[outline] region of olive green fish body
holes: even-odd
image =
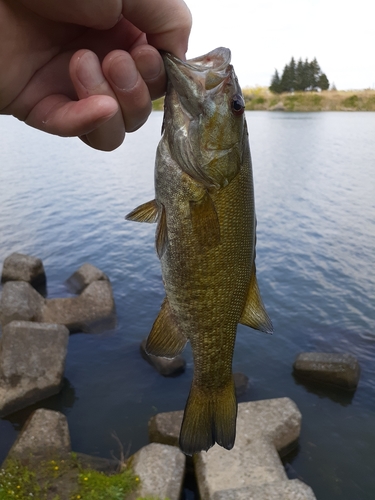
[[[272,331],[272,325],[262,304],[255,276],[255,231],[256,225],[251,161],[242,95],[230,61],[230,51],[220,48],[204,56],[185,63],[167,53],[165,61],[169,82],[165,105],[164,130],[157,152],[155,174],[155,199],[135,209],[127,218],[143,222],[157,222],[156,247],[160,258],[166,297],[148,339],[147,350],[150,354],[172,357],[181,352],[187,341],[191,342],[194,360],[194,374],[180,435],[180,447],[187,454],[209,449],[216,442],[229,450],[234,446],[237,407],[232,374],[232,362],[237,326],[239,322],[264,331]]]

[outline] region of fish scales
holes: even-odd
[[[194,375],[180,434],[180,447],[187,455],[208,449],[216,442],[229,450],[234,446],[237,408],[232,372],[232,362],[237,326],[239,322],[263,331],[272,332],[272,325],[261,300],[255,274],[255,234],[256,224],[251,160],[242,94],[230,62],[230,50],[219,48],[199,58],[184,62],[169,54],[163,56],[169,80],[165,104],[163,134],[157,150],[155,173],[155,199],[139,207],[128,215],[128,219],[143,222],[157,222],[156,247],[160,258],[166,297],[148,338],[146,350],[151,354],[172,357],[181,352],[187,341],[191,342],[194,361]]]

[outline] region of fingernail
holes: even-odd
[[[116,56],[111,62],[109,69],[109,76],[114,85],[121,90],[127,91],[132,89],[136,84],[138,80],[138,72],[134,64],[130,64],[127,58],[120,56]]]
[[[94,53],[90,52],[86,52],[80,59],[77,69],[77,76],[83,86],[88,89],[95,89],[99,86],[104,82],[104,77],[101,70],[100,65],[99,59]]]
[[[163,64],[161,59],[156,59],[153,53],[152,55],[148,52],[138,54],[136,62],[138,70],[142,77],[146,81],[150,81],[156,79],[162,72],[163,68]]]

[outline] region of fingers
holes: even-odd
[[[61,94],[56,94],[46,97],[36,104],[29,114],[25,122],[29,125],[49,133],[65,137],[80,136],[88,134],[112,118],[118,112],[118,106],[115,100],[108,96],[92,96],[80,101],[73,101],[66,96]]]
[[[130,54],[124,51],[117,50],[110,53],[104,60],[102,66],[103,72],[111,87],[115,94],[121,110],[126,132],[131,132],[136,130],[144,124],[152,109],[150,94],[147,86],[145,82],[142,78]]]
[[[86,50],[80,50],[74,54],[70,62],[70,72],[71,78],[79,99],[84,100],[91,96],[107,96],[116,101],[116,95],[103,74],[99,59],[93,52]],[[104,123],[85,135],[82,140],[94,148],[106,151],[110,151],[118,147],[123,142],[125,135],[125,128],[121,110],[119,105],[115,114]]]
[[[29,84],[28,88],[23,92],[10,111],[31,126],[56,135],[65,136],[80,136],[83,141],[94,148],[106,151],[110,151],[122,144],[126,133],[136,130],[144,124],[152,110],[151,99],[164,94],[166,79],[163,63],[159,53],[152,47],[140,44],[132,49],[132,54],[119,50],[112,51],[104,59],[102,66],[96,54],[88,50],[80,50],[74,53],[61,55],[42,70]],[[65,73],[64,66],[69,67],[70,78]]]
[[[165,50],[171,52],[183,60],[187,51],[189,34],[190,34],[192,22],[191,13],[183,0],[159,0],[158,2],[146,0],[123,0],[123,8],[122,12],[125,18],[131,22],[141,30],[147,34],[148,43],[160,50]]]

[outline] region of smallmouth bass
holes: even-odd
[[[180,449],[188,455],[208,449],[216,443],[230,450],[235,442],[237,406],[232,371],[232,359],[238,322],[265,332],[273,332],[272,324],[263,305],[256,278],[255,261],[256,224],[251,160],[242,93],[230,61],[231,54],[228,48],[218,48],[205,55],[185,62],[168,53],[163,56],[168,78],[162,136],[157,151],[155,169],[155,199],[136,208],[125,218],[139,222],[157,222],[156,237],[156,249],[160,259],[166,296],[147,340],[146,350],[149,354],[171,358],[180,353],[189,339],[191,343],[194,360],[194,375],[184,414],[180,437]]]

